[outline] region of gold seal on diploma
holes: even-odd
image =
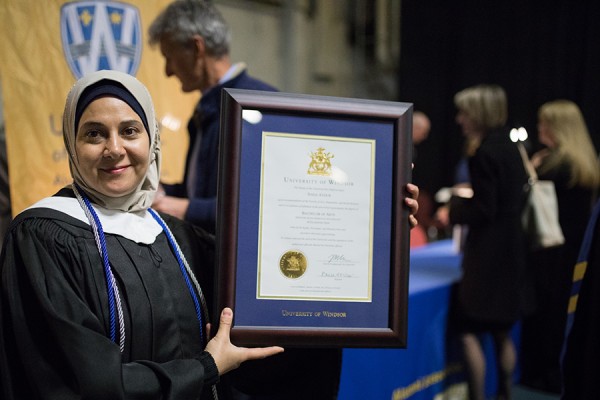
[[[281,256],[279,265],[281,272],[288,278],[296,279],[302,276],[305,272],[307,268],[307,262],[306,258],[302,252],[296,251],[288,251]]]

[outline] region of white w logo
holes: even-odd
[[[64,5],[61,11],[61,33],[65,54],[70,67],[74,74],[78,78],[88,73],[102,69],[110,69],[132,74],[136,72],[141,54],[141,39],[139,15],[137,9],[129,5],[112,2],[102,2],[84,1]]]

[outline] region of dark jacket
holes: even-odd
[[[188,123],[189,143],[189,148],[186,158],[186,166],[183,183],[173,185],[164,185],[166,193],[172,196],[189,198],[190,202],[185,216],[186,220],[200,226],[210,232],[215,233],[218,160],[218,150],[220,130],[220,111],[222,88],[230,88],[272,91],[277,91],[274,87],[249,76],[245,70],[231,80],[212,88],[204,94],[197,105],[193,116]],[[195,168],[194,193],[187,193],[188,182],[192,159],[192,151],[197,140],[201,140],[199,154]]]
[[[504,324],[515,322],[519,318],[522,309],[525,262],[525,249],[520,219],[525,197],[524,185],[527,181],[527,176],[516,144],[511,141],[506,129],[491,132],[485,137],[476,153],[469,160],[469,169],[474,195],[469,199],[452,198],[451,202],[450,215],[451,223],[468,225],[468,235],[465,242],[463,261],[463,276],[458,286],[457,310],[468,319],[485,323]]]

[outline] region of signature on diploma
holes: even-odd
[[[328,263],[336,263],[343,262],[347,262],[350,261],[346,259],[343,254],[333,254],[329,256]]]
[[[332,278],[336,280],[341,280],[347,278],[354,278],[353,274],[347,273],[338,272],[332,273],[322,271],[320,276],[323,278]]]

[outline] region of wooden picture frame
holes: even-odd
[[[406,103],[224,88],[222,102],[217,217],[217,308],[230,307],[234,310],[234,323],[231,333],[232,343],[245,346],[272,345],[301,347],[406,347],[409,253],[409,210],[404,206],[405,187],[412,177],[412,104]]]

